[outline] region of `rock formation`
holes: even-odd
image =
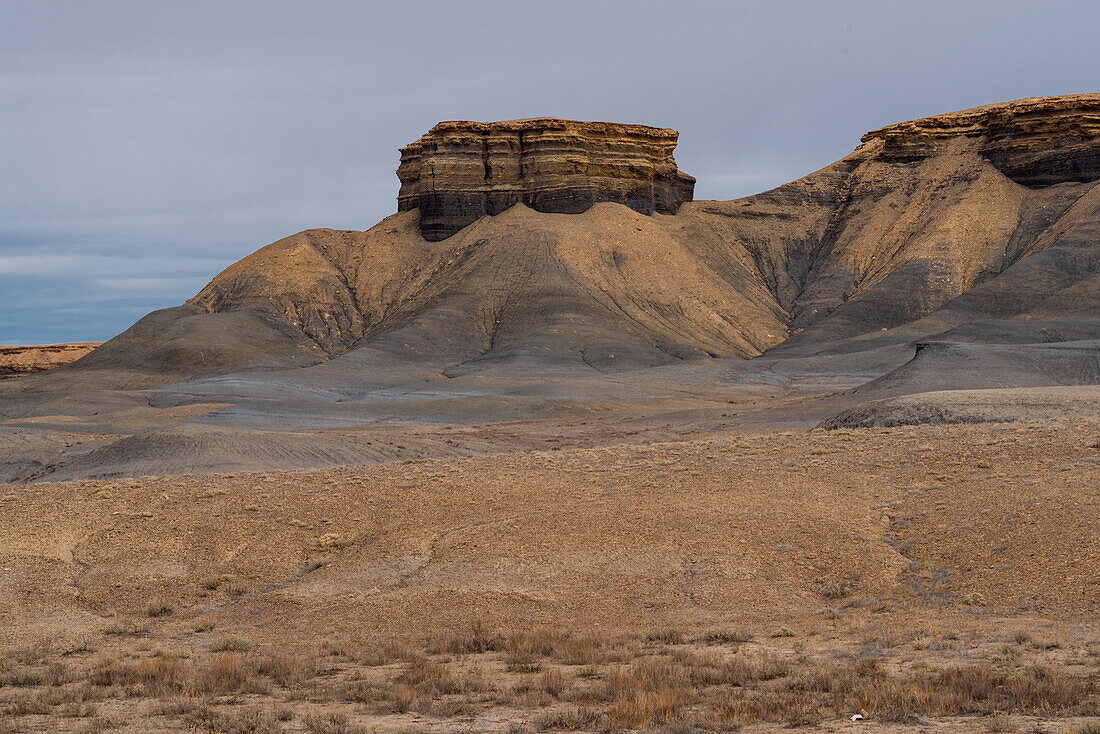
[[[673,130],[636,125],[540,118],[489,123],[458,121],[441,122],[415,142],[403,148],[397,174],[401,181],[398,210],[419,209],[421,234],[430,242],[445,239],[483,216],[500,214],[518,202],[540,212],[577,214],[600,202],[618,202],[646,215],[654,211],[671,214],[692,197],[695,179],[678,170],[673,155],[679,133]]]
[[[0,346],[0,378],[13,377],[48,370],[74,361],[84,356],[100,345],[100,342],[81,342],[44,345]]]
[[[864,143],[879,139],[883,141],[882,157],[897,160],[920,160],[941,151],[944,144],[961,136],[980,140],[980,154],[1013,181],[1032,188],[1070,182],[1077,183],[1100,180],[1100,94],[1056,97],[1024,99],[1009,103],[991,105],[892,125],[867,133],[863,138]]]
[[[1100,194],[1094,161],[1100,148],[1100,94],[1019,100],[911,121],[870,132],[851,155],[806,177],[764,193],[731,202],[694,202],[678,215],[704,214],[732,246],[742,244],[750,251],[763,278],[786,313],[789,332],[781,353],[817,353],[824,349],[853,349],[840,343],[859,337],[859,349],[932,335],[975,319],[1033,318],[1039,309],[1061,298],[1053,313],[1100,314],[1100,295],[1084,284],[1100,272]],[[1019,329],[997,326],[1002,333]]]
[[[692,180],[677,171],[672,156],[676,132],[636,126],[540,120],[488,124],[444,123],[402,153],[400,211],[365,232],[310,230],[281,240],[228,267],[184,306],[151,315],[77,364],[81,368],[126,366],[146,374],[201,374],[307,364],[346,354],[380,373],[394,364],[423,365],[446,375],[512,365],[553,365],[555,369],[626,370],[696,357],[807,356],[905,344],[947,333],[961,341],[1044,342],[1066,333],[1079,340],[1100,338],[1100,183],[1098,172],[1100,94],[1012,102],[906,122],[869,133],[849,156],[826,168],[767,192],[735,201],[689,201]],[[644,216],[650,210],[675,216]]]

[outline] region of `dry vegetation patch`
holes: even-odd
[[[1096,660],[1097,641],[1047,638],[1037,645],[1031,635],[1007,634],[997,643],[953,632],[953,640],[900,631],[896,637],[912,642],[893,653],[862,655],[858,638],[836,639],[811,649],[802,642],[750,642],[744,631],[731,638],[660,631],[631,635],[538,629],[509,632],[476,625],[423,640],[365,646],[333,645],[310,656],[271,651],[174,653],[133,649],[106,656],[87,650],[60,663],[48,649],[5,657],[0,709],[5,720],[33,729],[43,722],[59,731],[124,728],[119,716],[146,722],[147,730],[225,732],[355,732],[379,729],[405,731],[419,727],[459,729],[474,717],[497,721],[527,722],[528,727],[549,731],[719,731],[770,724],[812,728],[862,711],[870,726],[914,723],[968,717],[990,731],[1011,731],[1018,719],[1087,721],[1100,715],[1100,662]],[[957,652],[941,662],[916,654],[952,643]]]

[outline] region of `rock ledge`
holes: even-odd
[[[869,132],[863,138],[863,142],[883,140],[883,158],[898,160],[917,160],[934,154],[949,140],[960,137],[978,138],[981,142],[980,153],[1009,178],[1029,188],[1037,188],[1063,183],[1086,183],[1100,179],[1100,94],[1091,93],[1038,98],[1027,98],[899,123]]]

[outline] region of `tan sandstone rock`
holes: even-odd
[[[439,123],[420,139],[401,149],[399,210],[420,209],[420,228],[426,240],[443,240],[483,216],[500,214],[518,202],[546,213],[581,213],[600,201],[624,204],[641,213],[675,213],[682,202],[692,200],[695,178],[678,171],[673,155],[679,133],[673,130],[639,125],[540,118],[488,123],[453,121]]]

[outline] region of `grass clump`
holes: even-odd
[[[704,633],[696,640],[702,644],[711,645],[718,645],[741,644],[751,641],[753,636],[748,630],[740,629],[714,629]]]
[[[480,654],[493,651],[497,651],[502,648],[503,638],[489,629],[482,622],[476,621],[467,628],[460,630],[454,630],[429,640],[427,647],[429,654],[437,655],[442,654]]]
[[[597,731],[607,729],[607,715],[597,709],[589,707],[572,706],[543,714],[536,719],[536,725],[540,730],[583,731]]]
[[[268,655],[260,660],[257,667],[257,673],[272,680],[276,684],[285,687],[291,687],[299,684],[315,676],[316,670],[313,661],[297,657],[282,655]]]
[[[276,714],[256,708],[252,708],[236,713],[220,711],[207,705],[202,705],[190,712],[186,718],[192,730],[209,734],[280,734],[283,730]]]
[[[210,648],[212,652],[243,652],[251,649],[251,644],[242,638],[231,636],[220,638],[211,643]]]
[[[191,693],[200,696],[213,696],[247,692],[263,692],[263,687],[256,678],[256,669],[240,656],[232,653],[226,653],[216,657],[199,670],[190,684]]]
[[[311,734],[358,734],[366,730],[350,723],[347,715],[341,712],[320,714],[309,714],[303,720],[306,730]]]

